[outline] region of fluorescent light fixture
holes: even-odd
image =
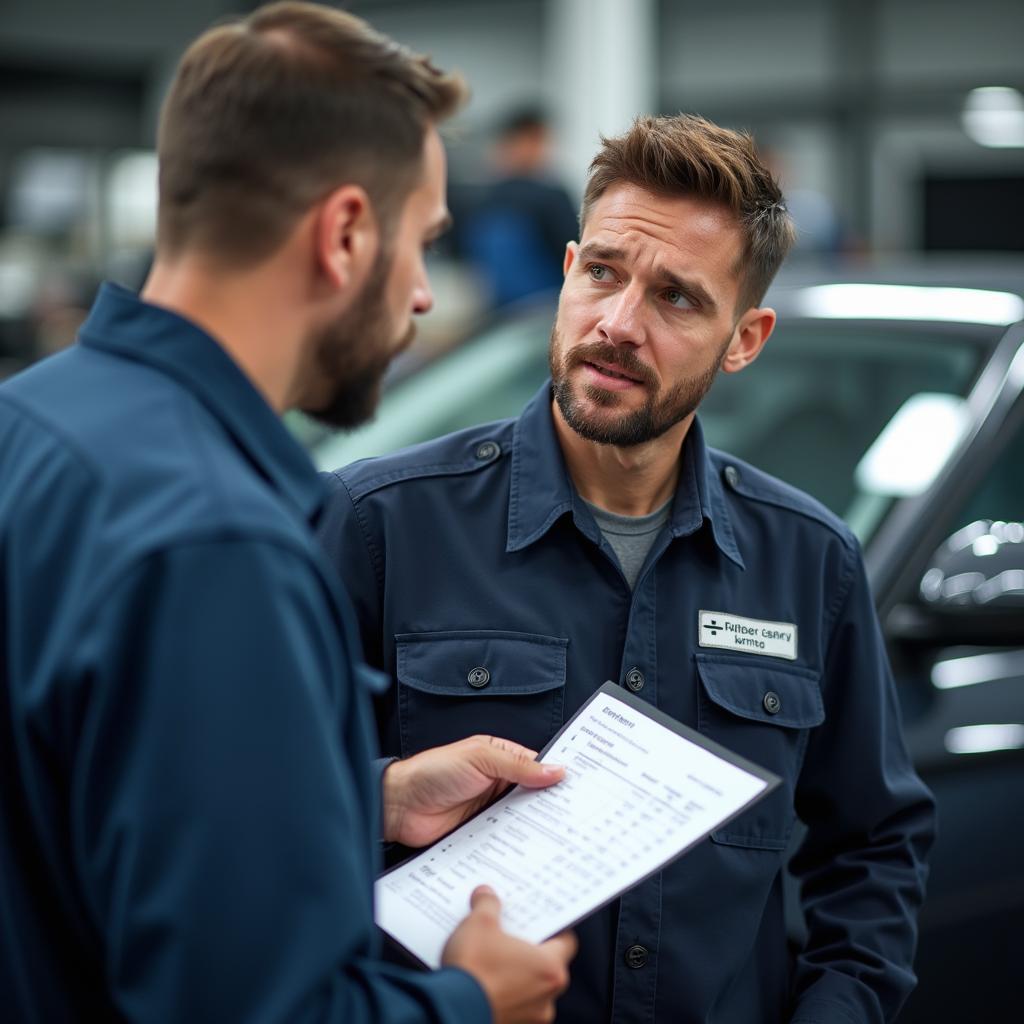
[[[1016,88],[993,86],[973,89],[967,96],[962,117],[963,130],[971,139],[983,146],[997,148],[1024,147],[1024,97]]]
[[[944,690],[953,689],[1018,677],[1024,678],[1024,651],[1012,651],[974,655],[943,660],[938,662],[932,667],[931,682],[936,689]]]
[[[150,246],[155,236],[157,212],[157,156],[152,151],[134,151],[122,154],[111,169],[106,195],[111,241],[118,246]]]
[[[954,754],[975,754],[1024,748],[1024,724],[989,724],[958,727],[947,731],[945,738],[945,746],[947,751]]]
[[[35,294],[37,283],[36,268],[27,260],[10,259],[5,256],[0,256],[0,317],[8,317],[12,318],[24,316],[30,311]]]
[[[966,400],[958,396],[938,393],[920,393],[908,399],[884,428],[860,461],[854,474],[860,490],[871,493],[903,497],[922,493],[930,486],[962,439],[970,423]]]
[[[798,310],[804,315],[817,318],[914,320],[1006,325],[1024,318],[1024,299],[1012,293],[982,289],[854,283],[838,283],[804,288],[797,292],[795,299]]]

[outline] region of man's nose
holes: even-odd
[[[622,344],[643,345],[645,338],[643,323],[643,296],[641,287],[626,286],[607,298],[604,309],[597,326],[600,334],[613,344]]]
[[[429,312],[433,307],[434,299],[428,275],[424,267],[413,290],[413,299],[412,310],[414,314],[423,314]]]

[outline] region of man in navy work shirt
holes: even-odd
[[[575,944],[569,935],[535,947],[502,932],[495,893],[481,887],[446,947],[443,970],[426,975],[380,961],[371,901],[379,838],[420,845],[441,836],[509,780],[547,786],[563,773],[542,770],[528,749],[479,737],[376,770],[370,697],[378,676],[363,664],[350,606],[310,529],[325,496],[311,463],[280,423],[278,412],[298,405],[339,424],[359,422],[370,410],[389,357],[412,337],[411,315],[431,306],[422,249],[446,223],[444,151],[435,125],[460,104],[465,86],[346,14],[287,2],[206,33],[185,54],[161,117],[158,252],[142,298],[109,286],[102,291],[74,347],[0,387],[0,1015],[10,1021],[336,1021],[340,1024],[549,1021]]]
[[[906,756],[894,691],[858,547],[847,527],[811,498],[705,445],[695,411],[718,371],[739,372],[756,358],[774,328],[775,312],[760,303],[793,238],[779,190],[747,137],[688,116],[640,119],[623,136],[606,140],[592,165],[581,213],[582,239],[569,243],[550,353],[551,379],[517,420],[493,423],[338,471],[320,533],[353,598],[368,659],[393,679],[376,704],[384,751],[403,756],[480,730],[494,730],[538,748],[609,677],[687,725],[782,777],[781,787],[679,860],[579,926],[580,952],[557,1018],[566,1022],[764,1024],[780,1021],[855,1024],[891,1020],[912,987],[915,926],[933,833],[933,803]],[[784,917],[784,855],[799,818],[808,831],[791,864],[801,883],[807,937],[790,947]]]

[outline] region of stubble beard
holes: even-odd
[[[622,447],[633,447],[656,439],[695,411],[711,387],[728,347],[728,338],[713,363],[702,373],[678,382],[659,398],[657,382],[649,368],[628,348],[600,341],[576,347],[562,355],[557,322],[552,329],[549,357],[553,396],[567,425],[583,439],[600,444]],[[641,381],[648,394],[641,407],[615,415],[614,410],[621,400],[619,393],[587,383],[575,387],[571,378],[572,371],[589,360],[612,366]],[[596,406],[608,411],[603,415],[588,411],[588,406]]]
[[[351,429],[371,420],[379,404],[382,381],[393,358],[410,345],[415,335],[415,327],[411,323],[402,338],[396,342],[392,317],[387,307],[386,292],[391,263],[390,254],[381,250],[367,282],[355,303],[346,313],[312,340],[315,371],[321,383],[318,389],[320,395],[327,394],[301,410],[331,428]]]

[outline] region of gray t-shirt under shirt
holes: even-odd
[[[662,506],[651,513],[643,516],[626,516],[613,513],[585,501],[603,535],[617,556],[621,570],[629,585],[633,589],[648,553],[662,527],[669,519],[672,503],[671,499]]]

